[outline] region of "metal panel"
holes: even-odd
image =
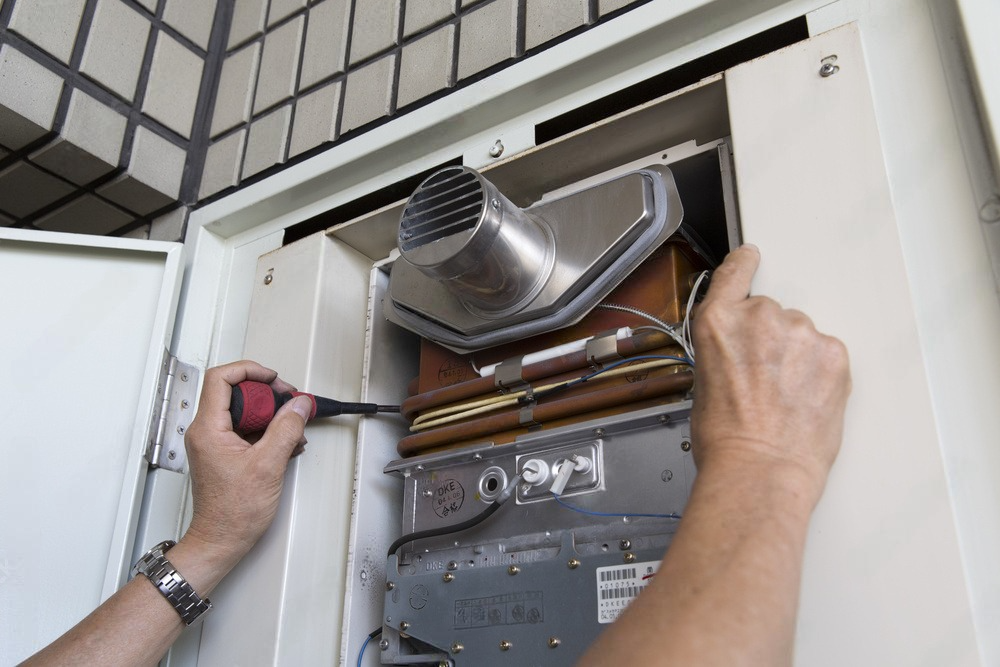
[[[807,549],[795,660],[802,665],[885,664],[980,664],[971,610],[921,349],[857,28],[851,24],[728,72],[727,79],[744,238],[761,246],[764,259],[753,290],[776,297],[783,305],[808,311],[820,329],[842,338],[851,350],[854,391],[848,409],[844,446],[812,523]],[[836,54],[839,71],[825,78],[819,73],[823,60]]]
[[[0,664],[16,663],[54,639],[87,614],[122,584],[131,555],[146,469],[144,454],[163,349],[168,346],[180,282],[181,246],[177,244],[0,229],[0,308],[6,325],[0,328],[0,354],[4,391],[0,406],[0,421],[4,426],[4,461],[0,469],[0,506],[5,507],[0,541],[3,593],[0,599]],[[67,554],[72,554],[73,567],[67,567]]]

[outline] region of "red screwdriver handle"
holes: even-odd
[[[230,410],[234,431],[245,434],[264,430],[282,405],[296,396],[308,396],[312,403],[312,408],[309,419],[316,415],[317,407],[315,397],[309,393],[299,392],[279,394],[267,384],[254,381],[244,381],[232,387]]]

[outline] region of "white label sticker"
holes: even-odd
[[[597,582],[598,621],[602,624],[614,622],[626,608],[652,580],[660,565],[660,561],[647,562],[597,568],[596,572]]]

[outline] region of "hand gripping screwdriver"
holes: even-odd
[[[347,414],[399,413],[400,407],[393,405],[379,405],[372,403],[359,403],[343,402],[303,392],[279,393],[273,390],[268,384],[254,381],[244,381],[232,387],[230,410],[234,430],[242,435],[264,430],[273,418],[278,409],[287,402],[298,396],[306,396],[312,401],[312,409],[309,419]]]

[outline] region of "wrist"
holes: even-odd
[[[195,532],[189,529],[177,544],[166,554],[174,566],[201,597],[205,599],[240,559],[242,555],[230,549],[222,548],[211,542],[205,540]]]

